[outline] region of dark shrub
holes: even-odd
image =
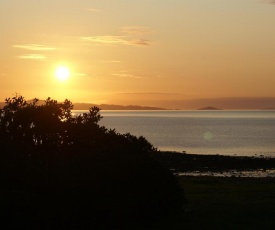
[[[98,108],[91,108],[89,112],[82,115],[72,116],[71,110],[73,107],[70,101],[59,103],[48,98],[43,105],[38,105],[38,99],[29,104],[20,95],[6,101],[6,106],[0,111],[0,142],[1,146],[0,163],[0,199],[1,205],[0,216],[2,224],[7,224],[11,227],[33,226],[39,229],[67,228],[72,229],[126,227],[130,229],[158,226],[181,217],[183,211],[184,199],[183,193],[175,178],[168,169],[164,168],[150,156],[155,152],[155,148],[143,137],[136,137],[130,134],[121,134],[98,125],[98,122],[101,118]]]

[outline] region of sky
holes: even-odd
[[[0,101],[19,93],[27,99],[35,98],[44,99],[50,97],[59,100],[70,99],[73,103],[80,102],[102,104],[140,105],[169,107],[174,102],[185,100],[225,98],[267,98],[275,97],[275,1],[269,0],[80,0],[0,0]],[[57,79],[55,72],[59,66],[66,66],[70,72],[69,78],[63,82]]]

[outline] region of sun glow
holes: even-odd
[[[55,75],[58,80],[63,82],[67,80],[70,76],[70,71],[67,67],[63,66],[58,67],[55,71]]]

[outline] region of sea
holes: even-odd
[[[270,157],[275,157],[275,110],[249,110],[245,111],[207,110],[185,111],[179,110],[173,111],[169,110],[155,111],[113,111],[103,110],[100,112],[103,118],[99,123],[109,129],[114,129],[120,133],[130,133],[137,136],[143,136],[159,150],[183,152],[193,154],[213,154],[226,155]],[[73,110],[74,115],[88,111]]]

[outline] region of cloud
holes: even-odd
[[[133,74],[133,71],[123,70],[120,71],[116,72],[111,74],[111,76],[122,78],[126,78],[139,79],[144,78],[137,75]]]
[[[102,12],[102,11],[94,8],[90,8],[86,10],[88,10],[88,11],[96,13]]]
[[[111,73],[111,76],[115,77],[124,78],[140,79],[144,78],[146,77],[142,77],[135,73],[141,72],[137,70],[121,70],[116,72]]]
[[[126,27],[122,27],[120,31],[121,33],[131,35],[142,35],[153,32],[153,31],[146,27],[134,26],[130,26]]]
[[[26,55],[22,55],[18,56],[18,58],[22,59],[26,59],[41,60],[46,60],[47,58],[45,55],[41,54],[24,54]]]
[[[23,49],[34,51],[50,51],[55,50],[58,48],[46,46],[45,45],[35,44],[24,44],[22,45],[13,45],[14,48],[18,48]]]
[[[151,32],[151,30],[145,27],[134,26],[130,26],[128,27],[122,27],[119,34],[117,35],[110,35],[96,36],[92,36],[80,37],[81,40],[84,41],[96,44],[115,45],[122,45],[139,46],[143,47],[148,46],[152,45],[151,44],[150,40],[138,37],[147,33]]]
[[[113,73],[115,74],[110,74],[113,76],[123,78],[129,78],[136,79],[140,79],[143,78],[132,74],[126,73]]]
[[[124,40],[128,37],[124,36],[92,36],[90,37],[81,37],[81,40],[86,41],[92,42],[94,43],[111,44],[125,44],[126,42],[126,40]]]
[[[118,93],[116,94],[134,95],[180,95],[177,93],[171,93],[155,92],[120,92]]]
[[[115,36],[111,36],[107,35],[109,36],[98,36],[84,37],[80,37],[81,40],[91,42],[97,44],[116,45],[125,45],[142,46],[147,46],[151,45],[149,40],[141,39],[132,39],[127,36],[119,36],[121,35]]]
[[[121,61],[119,60],[106,60],[102,62],[109,63],[121,63]]]
[[[144,46],[150,46],[151,44],[149,40],[143,39],[137,39],[129,41],[129,44],[133,45]]]

